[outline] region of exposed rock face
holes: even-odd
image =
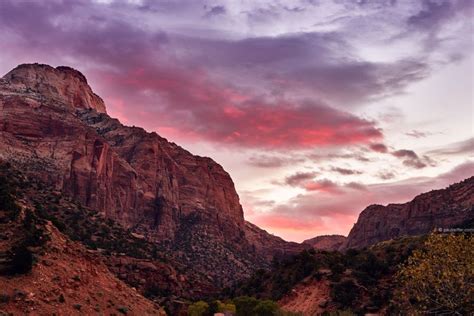
[[[360,214],[357,222],[350,232],[345,248],[361,248],[382,241],[391,239],[405,235],[416,235],[425,234],[436,228],[452,228],[474,219],[474,176],[459,183],[452,185],[445,189],[437,190],[422,194],[416,197],[410,202],[402,204],[390,204],[386,206],[378,205],[372,205],[368,207]]]
[[[312,245],[311,246],[316,249],[331,251],[332,250],[336,250],[340,249],[343,244],[345,243],[346,239],[346,237],[341,235],[321,235],[323,236],[319,236],[303,241],[304,244]]]
[[[76,113],[83,123],[93,128],[105,141],[104,145],[95,146],[99,157],[106,157],[107,151],[112,151],[122,158],[124,163],[131,168],[134,177],[126,182],[133,183],[132,191],[128,187],[120,188],[124,191],[136,192],[136,195],[117,200],[112,193],[121,191],[113,188],[108,192],[98,193],[96,197],[108,197],[105,201],[96,200],[94,206],[100,209],[114,209],[117,213],[111,216],[123,221],[125,225],[141,221],[137,228],[147,230],[148,234],[159,239],[174,239],[178,220],[197,214],[223,229],[230,222],[238,228],[243,228],[243,212],[233,183],[227,172],[210,158],[195,156],[173,143],[169,142],[155,133],[147,133],[143,129],[121,125],[118,120],[112,119],[105,114],[101,114],[94,111],[81,111]],[[108,166],[106,158],[102,163],[99,158],[98,165]],[[80,194],[87,195],[87,190],[82,190]],[[159,229],[149,230],[151,226]],[[75,190],[70,185],[68,190]],[[91,199],[90,195],[82,198]],[[90,178],[87,174],[85,182]],[[122,177],[124,172],[119,172]]]
[[[101,99],[93,93],[84,76],[77,71],[67,67],[54,68],[44,65],[32,64],[17,67],[0,80],[0,157],[14,163],[27,172],[103,214],[160,246],[163,251],[174,251],[184,264],[192,265],[210,276],[217,286],[223,286],[236,279],[247,276],[255,269],[267,265],[275,247],[278,253],[299,251],[300,246],[275,237],[268,237],[265,231],[259,232],[260,238],[256,239],[249,236],[239,199],[229,174],[218,164],[211,159],[194,155],[154,133],[148,133],[141,128],[123,126],[118,120],[110,118],[105,112],[105,106]],[[269,244],[260,242],[267,239],[274,240]]]
[[[87,82],[87,79],[80,72],[69,67],[62,66],[55,68],[47,65],[35,64],[22,64],[5,75],[3,79],[7,81],[10,89],[16,92],[34,93],[38,95],[40,100],[45,98],[49,102],[55,99],[71,109],[80,108],[89,109],[93,109],[99,112],[106,113],[104,101],[100,97],[93,93]]]
[[[306,249],[310,248],[310,246],[305,244],[300,244],[293,242],[285,242],[284,240],[277,236],[270,234],[266,231],[249,222],[245,222],[245,231],[246,239],[252,244],[256,251],[258,253],[264,256],[267,260],[271,260],[275,256],[284,256],[288,254],[295,254]]]

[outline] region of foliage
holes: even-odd
[[[413,313],[448,314],[467,315],[474,312],[473,300],[474,296],[474,236],[464,234],[438,234],[434,233],[429,236],[422,249],[415,250],[412,255],[398,273],[397,277],[400,282],[396,297],[398,298],[395,304],[400,310]]]
[[[263,300],[258,303],[254,309],[254,314],[260,316],[276,316],[278,311],[279,311],[279,307],[277,303],[271,300]]]
[[[188,307],[188,315],[191,316],[205,316],[207,313],[209,308],[209,304],[203,301],[199,301],[192,304]]]
[[[13,256],[10,269],[9,274],[13,275],[20,274],[25,274],[31,271],[33,265],[34,259],[32,252],[24,245],[21,245],[13,250]]]
[[[24,239],[22,243],[24,247],[37,247],[42,246],[49,240],[49,236],[45,234],[43,225],[43,221],[39,218],[31,210],[27,209],[25,213],[25,217],[23,221],[23,226],[25,230],[25,234]]]
[[[249,295],[261,299],[279,300],[299,283],[311,279],[318,281],[330,281],[331,294],[331,301],[335,303],[335,307],[341,310],[351,309],[357,313],[367,313],[381,310],[388,305],[392,298],[394,283],[389,281],[398,270],[399,265],[408,259],[413,251],[421,246],[425,237],[403,237],[397,239],[380,243],[368,248],[357,250],[351,249],[343,253],[335,251],[319,251],[309,250],[292,257],[282,258],[273,262],[271,270],[259,270],[248,280],[238,285],[231,291],[230,295],[236,297],[244,295]],[[243,314],[239,314],[240,301],[235,299],[238,315],[252,315],[247,312]],[[242,302],[249,302],[248,299]]]
[[[217,301],[217,312],[225,312],[236,313],[236,308],[235,304],[231,303],[226,303],[219,301]]]
[[[331,296],[335,302],[348,307],[352,306],[354,301],[357,297],[358,290],[355,282],[351,279],[347,279],[337,283],[335,283],[331,290]]]
[[[227,312],[237,316],[300,316],[300,314],[288,312],[281,310],[276,302],[272,300],[260,300],[256,298],[247,296],[241,296],[232,300],[224,301],[216,300],[209,302],[199,301],[192,304],[188,307],[188,315],[194,315],[211,316],[215,313],[225,313]]]
[[[14,195],[14,191],[13,187],[8,178],[4,176],[0,176],[0,211],[5,211],[9,214],[11,218],[16,218],[19,212],[19,208],[15,201]]]
[[[242,296],[234,299],[233,301],[236,307],[236,315],[239,316],[250,316],[254,315],[254,310],[257,305],[259,302],[256,298],[247,296]]]

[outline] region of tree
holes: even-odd
[[[256,298],[247,296],[242,296],[234,299],[233,301],[236,307],[236,315],[239,316],[250,316],[255,315],[254,310],[258,303],[258,301]]]
[[[199,301],[194,303],[188,307],[188,315],[191,316],[202,316],[206,314],[208,312],[209,306],[206,302],[203,301]]]
[[[236,312],[236,307],[234,304],[230,303],[225,303],[218,301],[218,312],[229,312],[233,314],[237,313]]]
[[[474,297],[474,236],[466,234],[439,234],[435,233],[430,235],[422,248],[414,251],[412,255],[398,273],[397,278],[399,282],[395,304],[400,310],[417,314],[440,314],[467,315],[474,312],[472,301]]]
[[[342,281],[334,284],[333,285],[331,291],[331,296],[335,302],[339,303],[343,307],[351,307],[358,294],[357,287],[356,283],[351,279],[346,279]]]
[[[264,300],[260,302],[259,302],[255,308],[254,310],[254,314],[260,316],[275,316],[279,310],[279,307],[277,303],[271,300]]]

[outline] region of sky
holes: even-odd
[[[474,130],[473,77],[474,71],[473,0],[390,1],[344,0],[244,1],[178,0],[174,1],[120,0],[74,1],[27,1],[1,0],[0,5],[0,73],[5,74],[19,64],[35,62],[73,67],[85,74],[93,90],[104,99],[109,114],[127,125],[135,125],[156,132],[196,154],[213,158],[231,174],[240,197],[246,219],[287,240],[299,241],[323,234],[348,234],[361,211],[368,205],[407,202],[420,193],[440,188],[474,175]]]

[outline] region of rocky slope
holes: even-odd
[[[331,251],[332,250],[336,250],[340,249],[343,244],[345,243],[346,239],[346,237],[341,235],[321,235],[323,236],[319,236],[303,241],[303,244],[307,244],[311,246],[316,249]]]
[[[105,259],[99,252],[88,250],[80,243],[72,241],[68,236],[62,233],[50,222],[40,217],[33,201],[24,189],[30,186],[30,181],[0,164],[0,243],[0,314],[13,315],[25,314],[42,315],[123,314],[148,315],[167,315],[159,306],[145,298],[114,275],[105,264]]]
[[[360,248],[377,243],[377,242],[387,240],[406,235],[419,235],[428,233],[436,228],[450,228],[459,226],[466,222],[474,220],[474,177],[471,177],[461,182],[452,185],[445,189],[437,190],[422,194],[416,197],[410,202],[402,204],[390,204],[386,206],[378,205],[372,205],[368,207],[360,214],[357,222],[351,230],[347,239],[346,248]]]
[[[292,289],[291,292],[286,295],[278,302],[283,310],[304,315],[312,316],[313,315],[320,315],[327,310],[326,309],[330,300],[330,283],[326,280],[322,280],[318,281],[308,277],[308,280],[301,282]]]
[[[99,211],[100,215],[113,220],[157,246],[157,251],[173,253],[177,262],[206,276],[215,287],[207,290],[217,292],[234,281],[249,276],[255,269],[267,266],[274,253],[294,253],[302,249],[300,245],[285,242],[262,231],[258,231],[259,238],[255,238],[255,229],[244,221],[242,208],[231,178],[221,166],[209,158],[196,156],[154,133],[148,133],[141,128],[124,126],[119,121],[108,116],[103,101],[93,93],[84,76],[79,72],[67,67],[54,68],[46,65],[28,64],[19,66],[0,79],[0,156],[42,183],[71,197],[89,208]]]

